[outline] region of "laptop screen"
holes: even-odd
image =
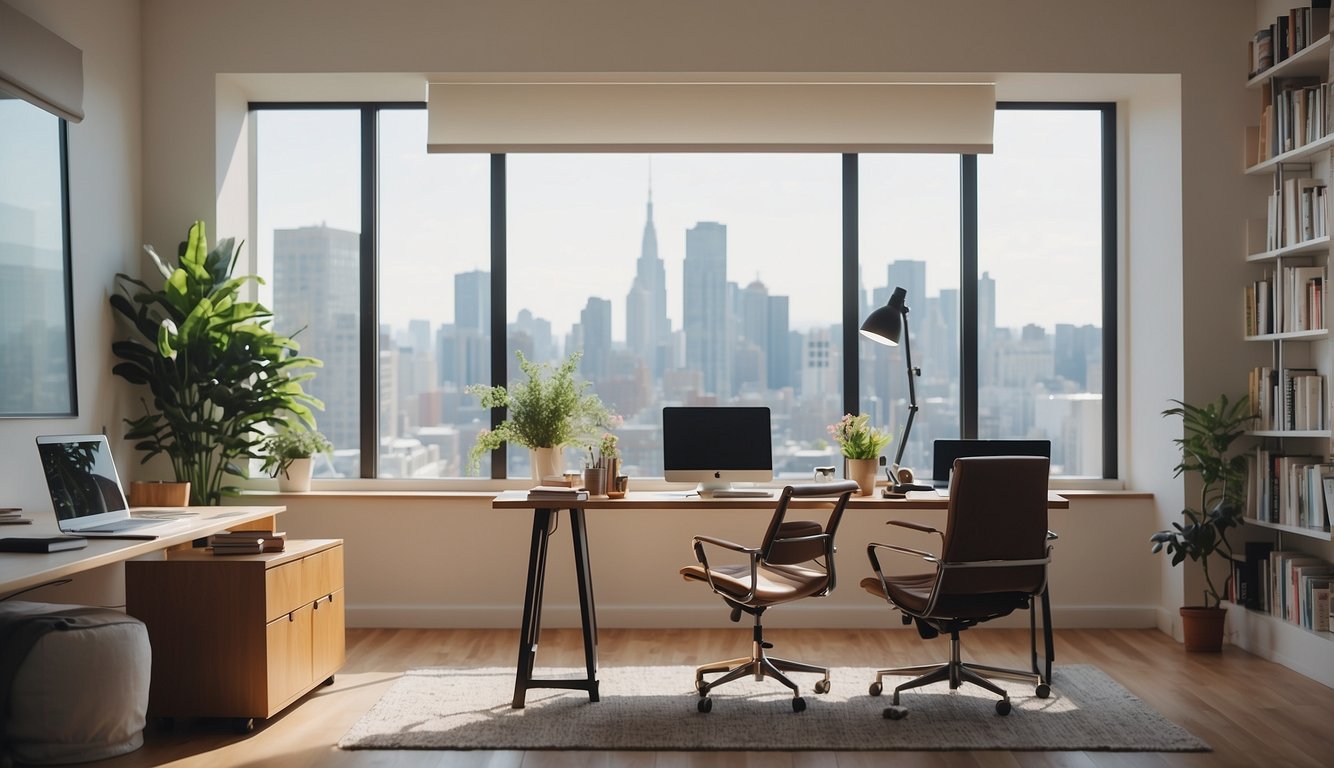
[[[79,518],[80,525],[85,523],[92,524],[128,517],[128,505],[123,493],[107,439],[104,435],[70,435],[66,436],[42,436],[37,438],[38,448],[43,470],[56,516],[63,529],[66,521]],[[103,515],[107,516],[102,519],[93,519]]]
[[[948,488],[955,458],[974,456],[1039,456],[1051,459],[1051,440],[1033,439],[936,439],[933,444],[933,460],[932,483],[936,488]]]

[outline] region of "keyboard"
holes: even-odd
[[[773,491],[766,489],[723,489],[714,491],[710,494],[712,498],[769,498],[773,497]]]

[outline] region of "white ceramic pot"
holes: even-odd
[[[559,476],[563,475],[563,455],[561,449],[552,447],[530,448],[530,462],[532,469],[532,477],[534,484],[541,484],[543,477]]]
[[[313,462],[310,457],[293,459],[287,468],[278,474],[278,487],[280,492],[306,492],[310,490],[313,467]]]

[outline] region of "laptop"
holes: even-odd
[[[932,486],[939,495],[948,495],[950,480],[955,459],[974,456],[1040,456],[1050,459],[1051,451],[1051,440],[1039,439],[936,439],[933,443],[933,455]]]
[[[182,522],[168,518],[182,516],[183,510],[168,508],[131,510],[124,495],[106,436],[98,434],[41,436],[36,438],[40,459],[59,528],[64,533],[86,536],[127,536],[150,538],[183,526]]]

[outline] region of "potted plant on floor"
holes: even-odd
[[[321,366],[318,360],[297,355],[299,344],[269,328],[273,313],[260,303],[243,300],[241,293],[247,283],[263,281],[254,275],[231,277],[240,250],[229,237],[209,251],[203,221],[196,221],[178,251],[179,264],[171,266],[149,246],[145,247],[164,279],[159,289],[123,273],[115,275],[117,290],[109,300],[114,311],[129,323],[130,337],[111,344],[118,362],[112,372],[135,385],[147,386],[152,398],[144,401],[144,416],[125,420],[129,427],[126,437],[145,453],[143,463],[160,454],[168,455],[177,481],[189,481],[191,504],[216,506],[224,492],[233,490],[222,486],[223,474],[242,475],[241,460],[261,458],[256,449],[264,436],[256,429],[262,425],[289,426],[295,422],[314,427],[313,408],[322,408],[320,401],[303,391],[302,383],[315,375],[300,369]]]
[[[544,478],[562,473],[561,449],[566,446],[592,447],[601,433],[613,425],[615,417],[596,394],[589,392],[590,382],[576,380],[575,374],[581,354],[575,351],[558,366],[528,360],[520,350],[515,352],[521,371],[527,376],[526,381],[513,382],[509,387],[477,385],[470,386],[466,391],[478,397],[482,408],[506,408],[506,419],[494,429],[481,431],[469,453],[469,472],[477,472],[482,455],[508,442],[527,447],[531,453],[534,481],[540,483]]]
[[[277,480],[281,492],[309,492],[313,471],[313,457],[317,454],[330,454],[334,447],[320,431],[301,429],[281,429],[264,439],[263,448],[266,454],[262,469]]]
[[[846,413],[840,421],[827,427],[829,433],[839,445],[847,464],[847,477],[858,483],[860,496],[871,496],[874,492],[880,454],[891,440],[891,435],[869,425],[869,417],[866,413],[855,416]]]
[[[1181,450],[1181,460],[1175,467],[1174,478],[1189,473],[1197,474],[1200,484],[1199,507],[1183,509],[1184,521],[1152,534],[1153,552],[1165,551],[1174,566],[1189,559],[1200,564],[1205,582],[1203,606],[1183,606],[1181,610],[1186,651],[1216,651],[1221,649],[1226,611],[1220,606],[1232,577],[1233,546],[1227,537],[1230,530],[1243,524],[1248,464],[1245,455],[1232,453],[1232,446],[1253,419],[1245,397],[1231,403],[1225,394],[1215,401],[1203,406],[1195,406],[1173,399],[1177,406],[1163,411],[1164,417],[1181,416],[1183,424],[1183,436],[1174,440]],[[1210,558],[1215,555],[1222,556],[1224,575],[1219,582],[1216,570],[1211,571]]]

